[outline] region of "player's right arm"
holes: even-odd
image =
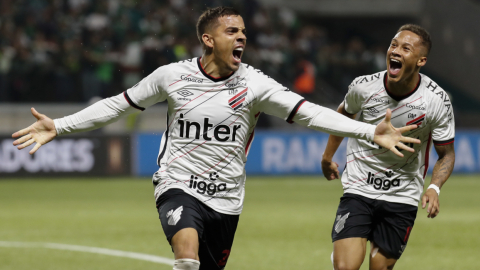
[[[36,142],[36,144],[33,149],[28,153],[32,154],[35,153],[41,146],[49,142],[55,138],[57,134],[53,120],[45,115],[38,113],[32,106],[31,110],[32,114],[37,120],[37,121],[28,127],[12,134],[12,138],[22,137],[13,142],[13,143],[18,149],[22,149]]]
[[[322,163],[321,161],[322,169],[323,173],[327,180],[339,179],[338,163],[333,161],[333,157],[344,138],[340,136],[330,135],[328,141],[325,151],[322,157]],[[353,119],[355,118],[355,114],[348,113],[345,109],[344,102],[343,102],[338,106],[337,112],[350,118]]]
[[[100,128],[116,121],[123,117],[139,110],[143,111],[147,107],[166,99],[165,74],[168,74],[167,70],[164,65],[138,83],[137,85],[116,96],[104,99],[74,114],[61,118],[53,120],[45,115],[39,113],[32,107],[32,114],[38,121],[26,128],[16,132],[11,136],[14,138],[21,137],[12,143],[19,149],[22,149],[36,143],[34,147],[29,153],[33,154],[43,145],[51,141],[58,135],[92,130]]]

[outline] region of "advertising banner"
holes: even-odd
[[[328,135],[322,133],[312,132],[297,133],[287,132],[256,132],[256,136],[248,157],[248,161],[246,167],[247,173],[254,174],[322,174],[321,167],[321,161],[324,150],[328,140]],[[454,169],[454,173],[480,173],[480,131],[460,131],[456,133],[455,141],[456,161]],[[346,138],[340,146],[334,157],[334,161],[338,163],[342,172],[346,162]],[[428,173],[431,173],[438,157],[433,146],[430,156]]]
[[[135,136],[136,145],[134,162],[134,166],[135,174],[139,176],[145,176],[149,177],[153,175],[159,168],[157,164],[157,159],[159,151],[162,134],[142,133]]]
[[[85,135],[87,136],[70,136],[60,137],[43,146],[33,155],[29,155],[29,150],[33,148],[33,145],[19,151],[13,144],[14,139],[6,136],[0,138],[0,176],[93,176],[116,175],[131,175],[131,141],[129,136]]]
[[[328,140],[328,135],[320,132],[298,132],[256,131],[246,165],[247,175],[282,175],[289,174],[322,175],[321,166],[321,161],[324,150]],[[456,160],[454,173],[480,173],[480,131],[458,131],[455,138]],[[147,176],[151,176],[158,168],[156,161],[161,138],[161,134],[140,134],[136,136],[137,144],[137,149],[135,161],[138,175]],[[340,166],[342,172],[346,162],[346,138],[342,143],[337,152],[334,159]],[[432,149],[429,164],[429,173],[433,172],[433,167],[438,158],[433,146]]]

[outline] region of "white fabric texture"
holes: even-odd
[[[81,132],[93,130],[107,125],[116,121],[122,117],[137,111],[136,109],[130,106],[123,95],[124,94],[119,94],[119,95],[104,99],[72,115],[57,119],[54,119],[55,127],[58,135],[69,133]]]
[[[304,126],[333,135],[344,137],[350,137],[372,141],[373,141],[376,126],[374,125],[362,123],[351,119],[333,110],[308,102],[304,102],[300,107],[294,118],[293,118],[295,122]]]

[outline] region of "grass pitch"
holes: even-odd
[[[154,204],[153,187],[148,179],[74,178],[70,179],[0,179],[0,241],[55,243],[105,248],[173,258],[170,248],[163,234]],[[342,193],[340,181],[328,182],[321,177],[249,177],[247,181],[245,207],[242,214],[227,269],[281,270],[304,269],[331,269],[330,256],[332,249],[330,234],[337,206]],[[455,269],[478,269],[477,257],[480,253],[480,219],[480,182],[477,176],[452,176],[442,190],[440,215],[433,220],[427,219],[425,210],[420,209],[407,249],[394,269],[450,270]],[[0,270],[43,269],[55,270],[92,269],[143,269],[172,270],[171,266],[133,259],[81,252],[40,248],[0,247]],[[368,269],[368,260],[361,269]]]

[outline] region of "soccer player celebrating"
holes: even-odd
[[[344,194],[340,201],[332,231],[332,239],[334,244],[333,261],[334,269],[359,269],[365,257],[367,240],[371,242],[370,269],[391,269],[404,251],[416,217],[417,208],[424,186],[424,179],[428,169],[429,153],[433,142],[439,158],[434,167],[431,183],[422,198],[422,208],[428,203],[428,218],[435,218],[439,212],[439,199],[440,189],[452,172],[455,160],[454,145],[454,122],[453,111],[449,97],[433,80],[418,72],[426,64],[431,45],[430,36],[426,30],[416,25],[408,24],[401,27],[392,40],[386,56],[387,70],[371,75],[358,77],[351,84],[344,100],[338,108],[338,112],[351,118],[358,114],[360,121],[373,124],[378,123],[391,109],[393,126],[399,126],[415,124],[418,128],[409,132],[408,136],[420,139],[422,144],[414,146],[416,153],[406,153],[405,158],[401,159],[375,143],[364,139],[352,138],[348,140],[347,151],[347,163],[341,180],[344,190]],[[333,135],[329,139],[322,161],[322,167],[325,177],[329,180],[339,178],[338,164],[331,160],[343,138]]]
[[[175,258],[174,269],[224,269],[229,256],[243,202],[246,175],[244,167],[254,134],[254,128],[260,113],[264,112],[318,130],[339,136],[346,136],[376,143],[398,155],[403,156],[395,147],[408,151],[415,151],[402,143],[421,143],[417,139],[402,137],[402,133],[415,129],[416,125],[396,129],[390,123],[390,114],[377,126],[352,120],[333,111],[308,102],[256,69],[240,62],[246,43],[246,31],[242,17],[233,8],[219,7],[205,11],[200,17],[197,24],[198,37],[204,48],[204,56],[160,67],[133,87],[119,95],[105,99],[75,114],[59,119],[52,120],[32,109],[32,114],[39,120],[31,126],[13,134],[13,137],[24,136],[13,142],[20,149],[36,143],[30,153],[34,153],[39,147],[59,135],[99,128],[117,120],[121,117],[163,101],[168,101],[167,126],[162,138],[157,162],[160,168],[153,176],[155,195],[159,216],[165,235],[173,250]]]

